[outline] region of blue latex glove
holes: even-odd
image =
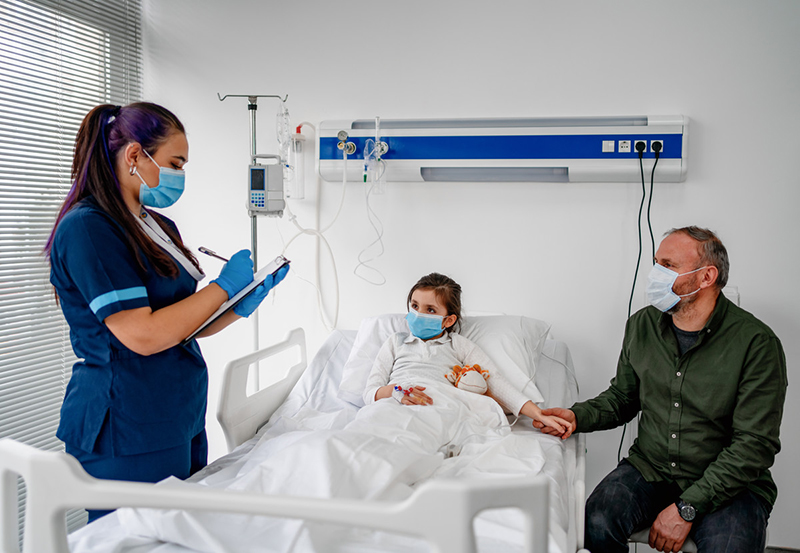
[[[278,270],[274,275],[268,275],[262,284],[257,287],[254,291],[239,302],[233,309],[234,313],[242,317],[247,318],[257,309],[260,304],[267,296],[270,290],[283,280],[289,270],[289,266],[287,265]]]
[[[253,281],[254,275],[250,250],[244,249],[234,254],[230,259],[223,267],[219,276],[211,282],[219,285],[228,295],[229,299]]]

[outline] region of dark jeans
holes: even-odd
[[[635,532],[650,527],[661,511],[679,498],[680,490],[677,485],[664,482],[647,482],[638,470],[624,459],[593,491],[586,503],[585,546],[591,553],[628,552],[628,538]],[[690,535],[696,544],[699,553],[752,553],[763,552],[765,547],[767,521],[771,509],[767,502],[746,490],[715,511],[695,519]]]

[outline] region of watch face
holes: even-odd
[[[693,521],[695,517],[696,513],[694,508],[690,505],[686,504],[682,504],[680,508],[680,514],[683,519],[687,521]]]

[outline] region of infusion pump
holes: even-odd
[[[248,216],[254,216],[263,215],[281,217],[285,208],[284,191],[284,174],[283,165],[279,163],[268,165],[249,165],[248,200]]]

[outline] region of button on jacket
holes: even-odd
[[[702,513],[711,512],[747,488],[774,505],[778,492],[769,471],[780,448],[779,433],[787,384],[786,362],[781,343],[769,327],[720,294],[714,310],[693,347],[681,356],[670,317],[650,305],[629,318],[615,376],[610,387],[595,398],[573,405],[579,433],[609,429],[631,420],[641,411],[637,438],[629,451],[629,460],[648,481],[669,481],[677,483],[682,490],[681,498]]]

